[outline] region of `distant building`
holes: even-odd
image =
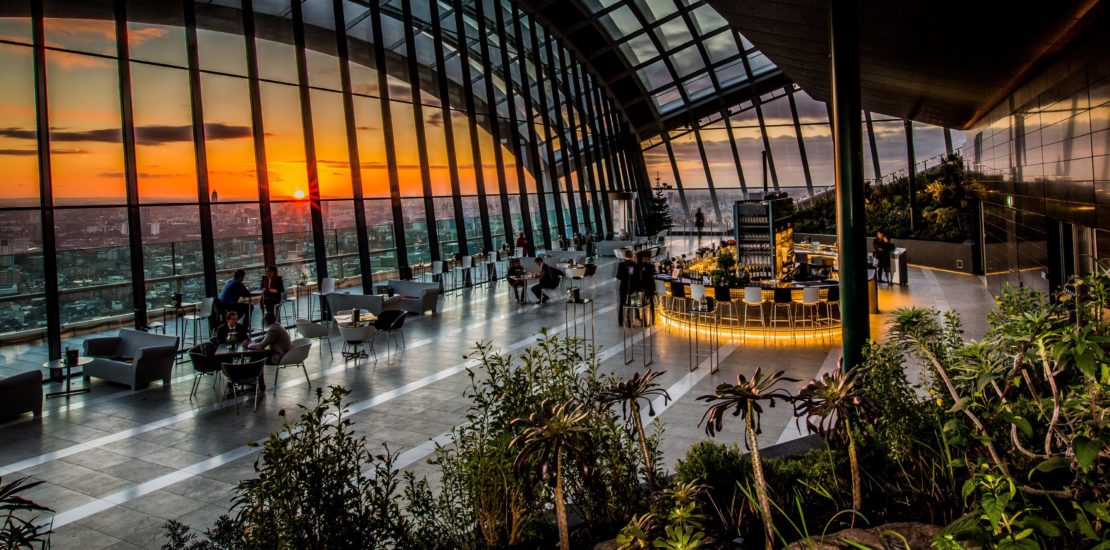
[[[214,203],[218,202],[218,194],[216,190],[212,190],[211,195],[210,202]]]

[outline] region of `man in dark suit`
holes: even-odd
[[[633,260],[633,255],[631,250],[625,250],[623,260],[617,264],[616,272],[615,276],[618,281],[619,300],[618,305],[618,325],[623,325],[624,321],[624,307],[628,302],[629,294],[632,292],[635,281],[633,280],[636,268],[636,264]]]
[[[240,303],[241,298],[250,298],[254,295],[243,283],[246,273],[243,269],[239,269],[234,272],[233,277],[226,282],[219,296],[219,299],[223,307],[228,311],[236,311],[241,319],[245,320],[249,327],[250,313],[252,306],[249,302],[245,303]]]
[[[226,322],[218,327],[212,342],[218,345],[225,345],[229,342],[233,342],[237,345],[242,344],[249,341],[249,329],[244,325],[239,323],[239,315],[237,311],[233,310],[228,310],[226,314]]]
[[[557,288],[559,284],[559,279],[563,276],[561,271],[556,268],[545,263],[541,257],[536,257],[535,261],[540,267],[539,282],[531,287],[531,291],[541,303],[545,303],[550,299],[543,291]]]

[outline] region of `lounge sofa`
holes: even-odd
[[[35,418],[41,417],[43,405],[42,373],[38,371],[30,371],[6,378],[0,379],[0,420],[8,419],[27,412],[32,412]]]
[[[118,336],[85,339],[83,355],[93,357],[93,361],[83,367],[86,384],[91,376],[128,386],[133,390],[147,386],[150,382],[161,379],[164,384],[169,384],[178,348],[178,337],[156,334],[129,329],[120,329]]]
[[[392,289],[396,297],[400,297],[399,309],[420,315],[430,310],[433,314],[437,312],[441,294],[439,283],[430,282],[404,281],[396,279],[389,279],[388,284]]]
[[[396,296],[385,298],[379,295],[348,294],[340,293],[331,293],[327,298],[329,303],[330,311],[335,312],[355,309],[356,307],[360,309],[366,310],[375,315],[380,314],[383,310],[396,309],[401,309],[402,297]]]

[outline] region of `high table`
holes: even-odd
[[[653,303],[641,303],[638,304],[623,305],[623,316],[625,321],[622,325],[622,343],[624,364],[628,365],[635,361],[635,336],[638,328],[641,335],[641,365],[646,368],[653,363],[652,326],[647,322],[652,313]],[[638,327],[635,320],[639,319]]]
[[[564,334],[568,337],[581,341],[583,350],[582,358],[589,356],[589,347],[595,343],[595,309],[593,299],[587,298],[565,300],[565,307]],[[580,309],[582,313],[581,319],[582,333],[580,338],[578,331]],[[596,362],[596,354],[593,358]],[[589,323],[587,328],[587,318]]]
[[[74,363],[60,359],[48,361],[43,364],[43,368],[52,370],[65,369],[65,390],[57,392],[47,393],[45,397],[66,396],[88,392],[92,389],[86,385],[82,388],[72,389],[71,382],[71,368],[87,365],[93,361],[93,357],[82,356],[78,356],[77,361]]]
[[[706,349],[704,354],[709,361],[710,374],[716,373],[719,369],[719,349],[720,345],[719,332],[719,318],[717,306],[709,301],[694,305],[689,309],[688,314],[691,318],[691,326],[687,332],[690,364],[689,368],[691,372],[697,369],[701,362],[702,356],[702,338],[706,340]]]

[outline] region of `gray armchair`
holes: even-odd
[[[30,371],[0,380],[0,419],[7,419],[31,411],[36,418],[41,416],[43,406],[42,373],[38,371]]]
[[[167,386],[170,382],[178,348],[178,337],[155,334],[129,329],[121,329],[118,336],[85,339],[83,355],[93,357],[93,361],[83,367],[86,384],[91,376],[126,385],[133,390],[145,387],[151,382],[159,379]]]
[[[430,311],[434,314],[437,313],[441,295],[439,283],[428,283],[413,281],[403,281],[395,279],[389,279],[388,284],[396,294],[400,296],[400,300],[395,307],[385,308],[403,310],[421,316],[425,311]]]

